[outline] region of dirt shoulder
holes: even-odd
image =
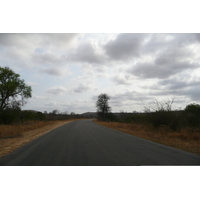
[[[76,120],[71,120],[69,121],[55,121],[50,124],[47,125],[40,128],[39,128],[32,130],[23,132],[21,136],[20,137],[8,138],[0,139],[0,157],[1,157],[10,153],[16,149],[37,138],[41,136],[58,127]]]

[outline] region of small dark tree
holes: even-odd
[[[190,104],[186,106],[185,110],[187,122],[189,126],[195,127],[200,126],[200,105],[198,104],[192,103],[194,104]]]
[[[98,97],[98,99],[96,103],[97,111],[98,115],[101,120],[105,120],[108,113],[109,112],[111,111],[111,107],[108,105],[108,101],[110,98],[107,94],[103,93],[105,94],[100,94]]]
[[[54,115],[58,115],[59,114],[59,110],[56,109],[52,111],[53,116]]]
[[[22,106],[26,103],[26,99],[31,97],[31,90],[32,92],[31,86],[27,86],[24,82],[24,80],[20,79],[20,75],[15,73],[14,71],[7,67],[3,68],[4,67],[0,67],[0,111],[2,111],[9,108],[14,108]]]

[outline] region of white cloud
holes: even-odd
[[[125,33],[117,34],[92,34],[0,34],[0,66],[8,66],[21,75],[25,79],[27,84],[32,86],[33,90],[33,97],[26,106],[27,110],[29,105],[33,109],[34,107],[43,109],[53,109],[66,110],[64,106],[65,99],[67,99],[66,105],[71,106],[71,112],[76,111],[85,112],[91,108],[95,108],[95,99],[91,99],[92,96],[97,96],[101,93],[108,93],[111,97],[111,102],[113,107],[113,111],[126,110],[140,110],[142,105],[141,100],[149,101],[157,97],[163,99],[171,95],[177,97],[180,104],[185,105],[188,100],[200,102],[198,94],[200,82],[200,53],[200,34],[162,34],[158,33],[144,34]]]

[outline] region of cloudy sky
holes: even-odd
[[[200,89],[200,34],[172,34],[168,33],[164,34],[144,33],[107,33],[59,34],[10,34],[2,33],[0,36],[0,66],[4,67],[8,66],[21,76],[27,84],[32,86],[32,97],[23,108],[49,112],[56,109],[62,112],[68,111],[69,112],[81,113],[89,111],[96,111],[95,103],[99,94],[106,93],[111,97],[110,104],[113,112],[126,111],[130,112],[135,111],[144,111],[144,106],[155,100],[164,101],[174,98],[173,109],[185,108],[188,103],[200,103],[200,97],[199,93]]]

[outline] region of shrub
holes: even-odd
[[[151,112],[150,119],[149,117],[151,123],[152,123],[155,128],[157,128],[163,125],[166,126],[167,126],[171,129],[175,131],[180,130],[181,126],[181,114],[177,111],[157,111],[152,113]]]
[[[200,105],[198,104],[196,104],[192,103],[194,104],[190,104],[186,106],[185,111],[185,116],[187,121],[187,125],[190,127],[196,127],[200,126]]]
[[[180,130],[181,123],[180,118],[181,120],[181,112],[179,111],[173,111],[172,109],[172,105],[174,101],[173,97],[172,100],[171,100],[160,102],[156,100],[153,103],[153,104],[146,107],[145,108],[146,113],[149,113],[149,117],[148,119],[151,124],[156,128],[157,128],[164,125],[164,126],[168,126],[171,129],[175,131],[178,130]]]

